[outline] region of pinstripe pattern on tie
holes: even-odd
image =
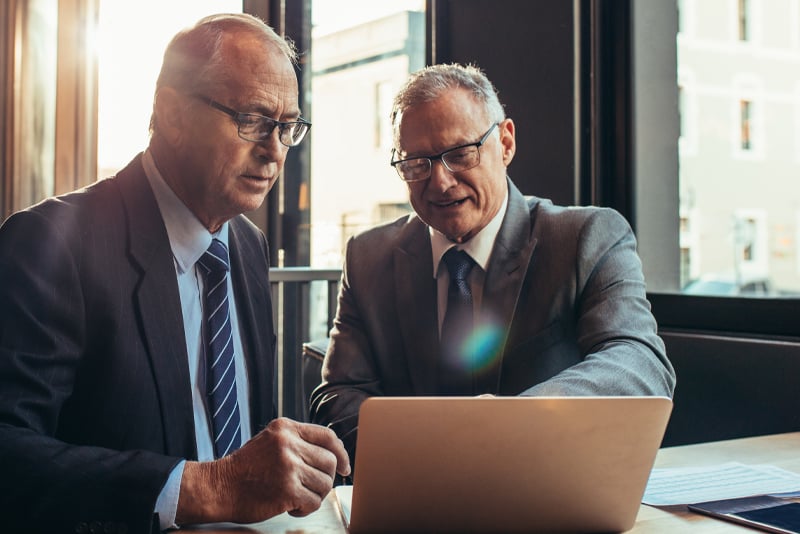
[[[236,386],[233,342],[228,300],[227,282],[229,267],[229,260],[227,248],[219,239],[213,239],[211,245],[198,262],[206,272],[204,313],[206,324],[206,356],[208,367],[207,393],[214,437],[214,445],[216,457],[223,457],[241,446],[241,428]]]

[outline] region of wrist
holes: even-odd
[[[232,498],[224,475],[227,461],[222,460],[208,462],[187,462],[181,479],[180,492],[175,522],[179,525],[232,521]]]

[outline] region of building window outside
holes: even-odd
[[[305,68],[311,71],[311,153],[310,266],[318,268],[341,268],[346,241],[357,233],[375,225],[395,219],[410,212],[407,188],[389,165],[392,136],[389,118],[393,96],[411,73],[423,67],[425,60],[425,0],[311,0],[312,34],[311,54]],[[310,335],[312,339],[327,336],[327,303],[324,285],[311,284]]]
[[[756,79],[753,74],[736,74],[733,78],[733,83],[730,99],[732,120],[731,124],[732,158],[739,160],[745,160],[764,159],[767,155],[767,148],[768,130],[775,126],[774,120],[771,124],[766,122],[767,110],[779,106],[785,107],[787,94],[770,93],[769,80]],[[784,128],[790,126],[784,118]]]
[[[738,23],[737,27],[738,31],[737,35],[740,41],[748,41],[750,38],[749,11],[749,0],[737,0],[737,19]]]
[[[731,294],[759,296],[800,296],[800,223],[797,210],[800,200],[800,86],[796,73],[800,67],[800,49],[795,44],[792,25],[786,22],[786,4],[753,0],[692,3],[682,0],[681,11],[691,10],[693,29],[691,35],[684,31],[677,36],[680,121],[679,158],[681,285],[685,291],[700,280],[720,281],[717,285],[707,284],[712,294],[725,283],[735,285]],[[751,44],[744,48],[720,35],[718,22],[726,6],[733,12],[726,15],[739,20],[741,34]],[[756,39],[760,27],[764,40]],[[687,141],[696,135],[696,144]]]
[[[342,266],[344,246],[349,237],[374,225],[391,220],[410,211],[407,188],[390,166],[391,132],[389,117],[393,96],[411,73],[425,66],[425,0],[398,0],[375,2],[359,0],[312,0],[312,42],[310,59],[312,116],[311,173],[311,267],[338,268]]]
[[[751,128],[752,120],[752,102],[745,99],[739,100],[739,122],[740,138],[739,146],[741,150],[748,151],[752,149]]]

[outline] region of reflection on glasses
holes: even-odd
[[[431,176],[432,162],[439,159],[449,172],[454,173],[468,170],[480,165],[480,148],[486,141],[493,130],[500,124],[495,122],[486,132],[479,141],[458,146],[447,150],[437,155],[404,159],[390,162],[390,165],[394,167],[401,179],[407,182],[413,182],[426,180]],[[393,149],[392,156],[397,153]]]
[[[201,100],[210,106],[229,115],[238,126],[238,134],[240,138],[253,142],[260,142],[268,138],[277,126],[279,130],[279,139],[282,144],[288,147],[297,146],[303,139],[311,126],[309,122],[302,119],[295,121],[283,122],[258,114],[238,112],[204,95],[197,94],[192,96]]]

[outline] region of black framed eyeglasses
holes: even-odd
[[[261,142],[270,136],[277,126],[279,130],[279,139],[282,144],[288,147],[298,146],[311,127],[311,123],[301,119],[295,121],[283,122],[258,114],[238,112],[206,96],[195,93],[194,97],[200,99],[210,106],[229,115],[237,125],[239,138],[253,142]]]
[[[486,141],[491,133],[500,124],[496,121],[477,142],[465,144],[451,148],[437,155],[409,158],[390,162],[390,166],[394,167],[401,179],[407,182],[416,182],[428,179],[431,175],[433,161],[440,160],[446,169],[452,173],[461,172],[474,168],[480,164],[480,148]],[[392,153],[392,160],[397,152],[393,148]]]

